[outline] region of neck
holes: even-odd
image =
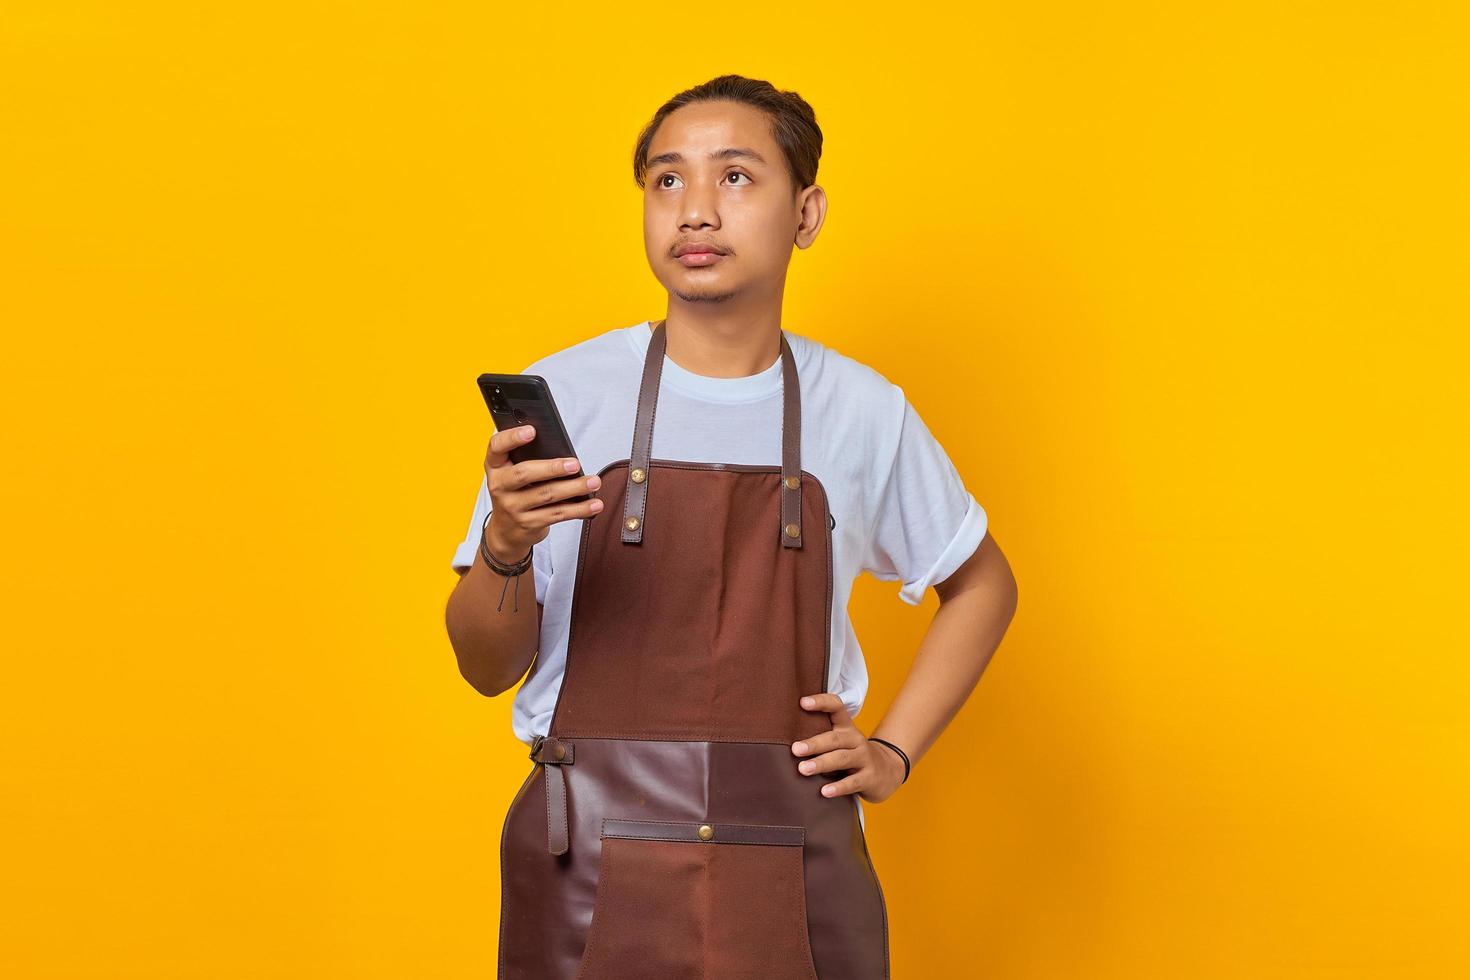
[[[666,355],[678,366],[695,374],[721,378],[745,377],[765,370],[779,358],[781,337],[780,310],[776,309],[747,314],[722,311],[717,314],[681,308],[671,309],[665,319]]]

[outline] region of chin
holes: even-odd
[[[666,279],[661,279],[661,283],[670,294],[685,303],[722,303],[736,298],[740,291],[738,286],[733,286],[721,276],[706,277],[699,275],[702,270],[686,270],[681,267],[674,274]]]
[[[716,287],[700,287],[688,288],[675,286],[670,288],[669,292],[680,300],[686,303],[720,303],[733,299],[737,294],[733,291]]]

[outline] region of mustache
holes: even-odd
[[[692,246],[705,246],[719,254],[728,255],[734,254],[733,249],[712,241],[702,241],[691,240],[677,242],[669,248],[669,256],[678,257],[681,248]]]

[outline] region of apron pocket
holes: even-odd
[[[804,828],[797,826],[604,818],[601,835],[601,857],[593,915],[577,977],[581,980],[615,980],[643,976],[672,980],[817,980],[809,942],[804,876]]]

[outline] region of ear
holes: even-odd
[[[800,220],[795,233],[794,242],[797,247],[803,249],[810,247],[820,230],[825,218],[827,203],[824,189],[820,185],[814,184],[801,192],[798,201],[798,215]]]

